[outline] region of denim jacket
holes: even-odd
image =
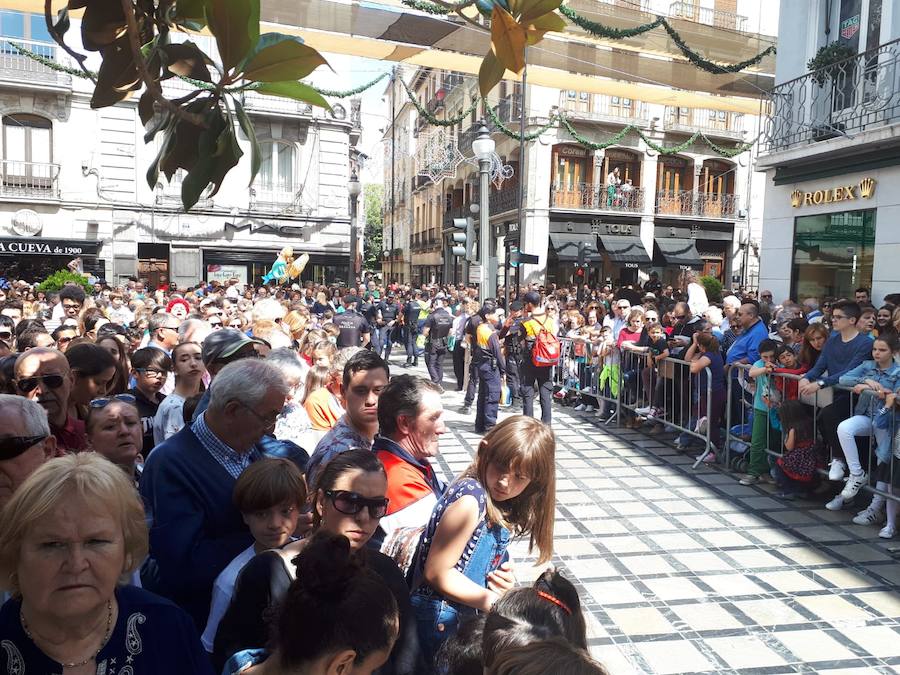
[[[885,448],[883,443],[879,443],[876,449],[876,455],[880,463],[886,463],[890,461],[893,445],[893,452],[894,456],[900,459],[900,447],[895,438],[898,429],[900,431],[900,412],[896,408],[890,409],[882,406],[876,413],[874,424],[877,429],[884,429],[889,431],[890,435],[890,440]]]
[[[840,376],[838,383],[843,386],[852,387],[867,380],[873,380],[889,390],[896,391],[900,386],[900,366],[893,362],[887,369],[881,369],[877,367],[874,360],[867,360]],[[877,412],[882,406],[882,401],[865,390],[859,397],[854,411],[854,415],[862,415],[874,417]]]

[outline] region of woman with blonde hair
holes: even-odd
[[[57,457],[40,466],[17,490],[0,514],[0,581],[14,596],[0,608],[0,629],[9,672],[81,675],[108,672],[118,664],[131,664],[135,672],[186,675],[212,675],[213,670],[201,646],[195,626],[189,616],[174,604],[137,587],[124,585],[148,553],[148,534],[143,506],[128,476],[118,467],[94,452]]]

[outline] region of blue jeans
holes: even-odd
[[[476,614],[477,610],[467,606],[444,599],[439,593],[424,583],[410,598],[416,616],[420,645],[426,662],[433,671],[434,657],[443,642],[456,633],[461,622]],[[485,524],[475,546],[465,563],[462,571],[465,576],[480,586],[486,587],[488,574],[498,569],[502,563],[508,559],[507,551],[510,535],[507,529],[497,524],[488,528]]]
[[[385,360],[389,360],[393,344],[391,337],[392,326],[384,326],[377,329],[379,336],[379,355],[382,355]]]

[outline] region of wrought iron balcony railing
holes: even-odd
[[[0,81],[11,81],[38,86],[51,86],[71,89],[72,83],[72,77],[67,73],[59,72],[32,58],[23,54],[13,47],[10,43],[14,43],[52,62],[69,67],[71,62],[62,50],[56,44],[16,38],[3,38],[0,42]]]
[[[738,195],[706,193],[700,192],[696,194],[688,189],[683,191],[662,191],[656,195],[656,213],[663,215],[692,216],[733,220],[740,217]]]
[[[570,119],[640,125],[645,126],[650,123],[645,104],[641,101],[615,96],[577,92],[577,98],[571,98],[567,92],[563,92],[560,101],[560,108]]]
[[[267,112],[293,116],[310,117],[314,114],[312,105],[291,99],[277,96],[271,96],[255,92],[251,90],[246,90],[243,94],[243,104],[246,109],[261,112]]]
[[[734,13],[708,7],[701,7],[697,1],[674,1],[669,8],[669,16],[673,18],[681,18],[707,25],[735,30],[747,33],[749,17]]]
[[[59,164],[20,161],[16,160],[0,160],[2,164],[2,183],[0,183],[0,196],[45,199],[59,199],[58,177],[60,168]]]
[[[299,205],[300,186],[296,185],[279,183],[255,183],[249,190],[249,209],[253,211],[298,213],[303,210]]]
[[[640,187],[633,187],[629,189],[617,189],[611,195],[605,185],[580,184],[571,189],[561,189],[551,185],[550,198],[550,207],[561,209],[577,209],[631,213],[642,213],[644,206],[644,189]]]
[[[770,151],[784,150],[800,145],[848,136],[866,130],[900,123],[900,38],[776,86],[771,93],[771,104],[765,132]]]
[[[688,109],[673,107],[666,107],[664,122],[664,128],[668,131],[692,134],[698,130],[703,131],[707,136],[739,140],[744,136],[741,114],[709,109]]]

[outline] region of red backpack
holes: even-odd
[[[557,365],[559,362],[561,350],[561,343],[555,334],[547,329],[544,322],[541,322],[536,319],[533,319],[540,327],[535,336],[535,342],[532,351],[532,362],[535,367],[551,367]]]

